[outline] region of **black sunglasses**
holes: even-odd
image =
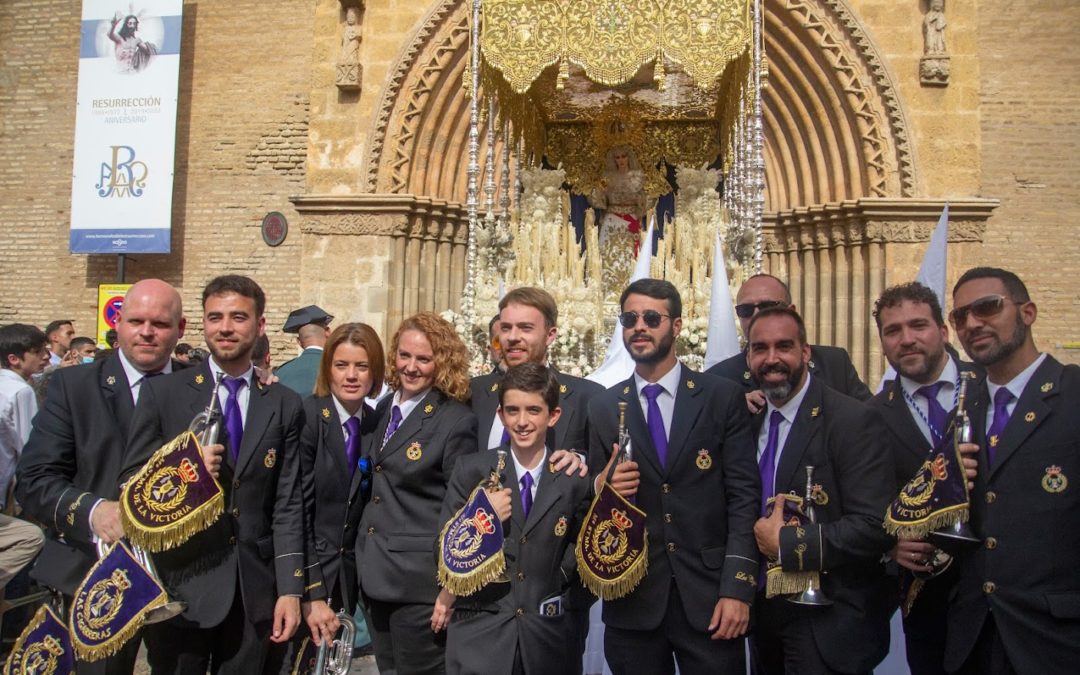
[[[969,304],[955,308],[949,313],[949,320],[954,328],[965,325],[970,314],[981,320],[992,318],[1003,311],[1007,298],[1002,295],[989,295],[977,299]]]
[[[662,314],[654,310],[646,310],[639,315],[639,312],[630,311],[624,312],[619,315],[619,321],[624,328],[630,329],[634,328],[637,324],[639,316],[642,318],[646,326],[653,329],[658,328],[664,318],[670,318],[670,315]]]
[[[764,301],[757,303],[744,303],[735,305],[735,312],[738,317],[744,319],[752,317],[757,311],[786,305],[783,301]]]

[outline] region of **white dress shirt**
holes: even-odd
[[[127,378],[133,403],[137,404],[142,383],[145,378],[145,374],[128,361],[122,350],[117,350],[121,364]],[[161,370],[160,374],[170,374],[172,371],[172,361],[170,358]]]
[[[663,390],[656,399],[664,423],[665,436],[670,440],[670,433],[675,404],[675,399],[681,377],[682,364],[676,360],[675,366],[655,383],[660,385]],[[634,379],[644,419],[648,420],[648,400],[642,390],[646,386],[653,383],[648,382],[634,371]]]
[[[7,492],[24,445],[31,430],[31,422],[38,409],[36,397],[32,387],[17,373],[3,367],[0,371],[0,508],[6,506]]]

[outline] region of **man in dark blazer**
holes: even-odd
[[[313,393],[323,349],[330,332],[329,325],[334,318],[316,305],[310,305],[291,312],[283,326],[283,332],[296,335],[296,340],[302,351],[300,355],[286,362],[277,368],[275,374],[281,384],[295,391],[304,399]]]
[[[937,294],[917,281],[888,288],[875,303],[874,314],[884,355],[899,376],[887,382],[870,403],[880,414],[888,431],[884,438],[890,442],[895,478],[895,495],[914,477],[945,433],[948,414],[955,409],[961,373],[974,371],[973,364],[962,361],[947,350],[948,333]],[[951,565],[942,573],[924,582],[903,621],[908,665],[913,675],[944,675],[947,598],[955,579],[956,568]],[[924,541],[900,539],[889,553],[900,569],[900,575],[927,574],[934,570],[929,563],[935,555],[936,547]]]
[[[509,446],[501,446],[508,453],[501,479],[509,498],[509,518],[503,521],[508,583],[492,583],[470,596],[453,599],[453,611],[449,616],[446,660],[448,673],[520,673],[524,675],[581,673],[582,663],[579,646],[583,636],[566,611],[569,591],[580,584],[576,573],[575,542],[590,502],[591,489],[587,477],[554,470],[544,439],[549,425],[557,423],[560,384],[552,371],[538,364],[528,363],[508,369],[500,391],[501,417],[513,430]],[[445,524],[463,506],[474,488],[497,468],[497,447],[461,458],[456,466],[443,505],[441,521]],[[439,595],[444,602],[452,598],[445,589]],[[437,611],[435,621],[447,620]],[[527,473],[530,482],[521,484]]]
[[[534,287],[520,287],[507,292],[500,301],[499,320],[494,326],[503,358],[508,367],[530,362],[546,365],[548,360],[548,347],[556,339],[558,311],[554,298],[545,290]],[[560,449],[585,451],[588,442],[587,427],[587,411],[590,398],[603,391],[603,387],[597,383],[555,371],[560,387],[560,404],[562,414],[547,436],[548,447],[552,450]],[[496,413],[499,403],[499,388],[500,372],[494,372],[471,379],[471,407],[478,419],[478,449],[488,449],[504,444],[503,426]]]
[[[1010,271],[983,267],[965,271],[954,288],[950,320],[962,345],[975,363],[986,368],[986,378],[971,388],[970,413],[978,455],[978,470],[972,495],[972,529],[984,542],[959,558],[959,579],[950,603],[945,669],[965,673],[1075,673],[1076,645],[1080,643],[1080,536],[1080,493],[1074,484],[1080,474],[1080,417],[1077,413],[1080,390],[1080,367],[1063,364],[1036,349],[1031,329],[1038,311],[1022,281]]]
[[[846,350],[841,348],[822,345],[811,345],[808,369],[813,376],[838,391],[854,398],[865,401],[873,395],[860,379]],[[748,334],[749,323],[758,310],[780,306],[795,309],[788,287],[779,279],[769,274],[757,274],[748,278],[737,292],[735,309],[744,337]],[[714,365],[705,372],[743,384],[748,406],[752,414],[759,412],[765,404],[765,398],[755,377],[747,365],[745,351]]]
[[[117,323],[119,349],[93,364],[57,369],[52,378],[44,405],[34,420],[33,428],[18,465],[16,495],[24,511],[46,526],[47,542],[30,574],[40,583],[56,589],[70,599],[97,558],[95,538],[110,544],[123,536],[118,507],[119,481],[127,434],[135,403],[149,378],[180,366],[169,358],[185,327],[180,295],[164,281],[151,279],[138,282],[128,290]],[[131,640],[119,654],[99,661],[78,663],[79,673],[132,673],[140,640]]]
[[[743,641],[755,592],[758,561],[752,530],[758,511],[760,492],[745,402],[739,387],[723,379],[692,371],[677,361],[673,346],[681,328],[681,298],[670,282],[642,278],[626,288],[620,301],[623,341],[636,364],[633,376],[593,398],[589,409],[590,461],[599,484],[612,468],[600,469],[612,457],[618,434],[618,403],[627,402],[626,422],[633,461],[615,465],[610,484],[647,514],[648,574],[632,592],[622,598],[604,602],[605,657],[613,673],[674,673],[673,653],[681,672],[687,675],[743,671],[745,664]]]
[[[188,604],[184,613],[175,619],[146,628],[149,664],[155,673],[259,673],[267,651],[267,638],[280,643],[290,638],[300,622],[300,598],[304,590],[304,556],[303,511],[298,442],[303,416],[300,396],[278,384],[264,385],[255,378],[250,355],[265,325],[265,297],[260,287],[246,276],[226,275],[214,279],[203,289],[203,327],[212,358],[199,366],[149,383],[141,394],[133,417],[123,479],[142,467],[157,449],[187,429],[194,416],[206,408],[215,394],[221,403],[225,439],[202,449],[207,470],[216,475],[225,493],[225,512],[214,524],[175,549],[153,555],[154,563],[170,594]],[[217,376],[224,378],[220,387],[214,387]]]
[[[814,523],[786,524],[782,497],[778,498],[771,517],[760,517],[753,529],[762,558],[780,562],[783,573],[818,572],[822,595],[833,602],[827,606],[793,605],[784,595],[767,598],[762,590],[756,603],[757,621],[751,641],[757,672],[767,675],[789,673],[869,673],[886,655],[889,644],[889,616],[895,604],[895,588],[887,578],[881,556],[894,542],[882,531],[883,514],[894,495],[892,462],[889,452],[879,445],[883,425],[877,413],[867,405],[833,390],[808,373],[810,351],[801,317],[787,306],[762,309],[750,324],[748,362],[768,398],[765,413],[754,418],[764,499],[792,493],[805,497],[808,479],[806,467],[812,466]]]

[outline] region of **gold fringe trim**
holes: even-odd
[[[588,567],[583,558],[580,547],[575,546],[575,556],[582,585],[602,600],[613,600],[621,598],[632,592],[647,575],[648,567],[648,536],[646,531],[644,536],[642,552],[638,559],[622,574],[617,578],[612,580],[602,579],[594,574]]]
[[[466,506],[472,502],[477,490],[484,489],[483,486],[474,489],[465,503],[443,526],[438,539],[440,548],[438,559],[438,566],[437,577],[439,585],[443,587],[456,596],[460,597],[472,595],[501,576],[506,570],[505,558],[502,548],[490,558],[466,574],[456,573],[447,567],[443,558],[442,551],[446,536],[452,523],[456,521]]]
[[[818,571],[786,572],[778,565],[767,570],[766,598],[772,598],[778,595],[798,594],[810,590],[820,590],[820,579]]]
[[[966,523],[969,519],[969,506],[967,502],[934,512],[925,518],[914,521],[897,521],[892,517],[891,508],[887,508],[883,524],[884,529],[888,534],[904,539],[919,540],[924,539],[932,532],[945,528],[953,526],[958,522]]]
[[[217,521],[224,511],[224,493],[217,479],[206,473],[218,492],[211,499],[180,519],[160,527],[147,527],[136,519],[131,510],[129,491],[132,487],[147,478],[147,474],[170,454],[184,446],[190,434],[201,456],[201,446],[191,431],[185,431],[155,452],[148,462],[123,486],[120,499],[121,506],[120,517],[127,538],[134,545],[151,552],[160,552],[169,550],[180,546],[193,536],[207,529]]]
[[[79,638],[74,626],[75,622],[76,600],[83,590],[83,584],[80,585],[73,597],[69,627],[73,648],[79,660],[90,662],[100,660],[117,654],[136,634],[144,625],[146,616],[154,609],[165,605],[168,600],[167,593],[163,590],[119,630],[102,643],[93,646],[84,644]],[[152,576],[128,550],[128,557],[152,579]],[[101,558],[91,569],[87,574],[87,579],[97,570],[105,558]],[[114,545],[125,546],[122,542]]]
[[[902,616],[907,617],[910,613],[917,598],[925,583],[922,579],[914,578],[908,589],[906,596],[902,599],[901,606]]]
[[[35,613],[28,624],[20,634],[14,644],[4,665],[3,675],[22,675],[19,671],[14,669],[17,664],[13,663],[15,657],[24,650],[26,641],[30,634],[41,626],[45,621],[47,613],[52,614],[54,619],[61,625],[66,625],[64,621],[57,617],[54,611],[47,605],[41,605]]]

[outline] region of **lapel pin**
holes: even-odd
[[[565,384],[561,384],[559,390],[561,394],[565,394],[567,391],[567,387]]]
[[[1053,494],[1062,492],[1068,487],[1068,481],[1060,466],[1053,465],[1046,468],[1046,472],[1041,481],[1041,485],[1046,492]]]
[[[999,442],[999,436],[996,434],[989,436],[989,445],[996,448]]]
[[[331,415],[329,409],[324,407],[321,412],[323,418],[325,419],[329,419]]]
[[[816,367],[815,363],[812,359],[808,361],[808,365],[809,369],[814,370]]]
[[[106,378],[106,383],[110,386],[115,385],[116,381],[116,380],[115,376],[111,376],[111,375]]]
[[[1028,412],[1025,416],[1024,418],[1025,422],[1031,423],[1032,422],[1036,419],[1036,416],[1034,412]]]
[[[256,380],[256,386],[261,392],[264,388],[262,381],[258,380]]]
[[[713,462],[708,449],[699,449],[697,457],[695,461],[696,466],[701,470],[707,470],[711,467]]]
[[[194,380],[197,385],[201,385],[205,382],[205,378],[203,374],[198,374],[194,379]]]
[[[894,392],[890,390],[888,394],[888,399],[889,401],[893,401],[894,397]]]
[[[746,380],[750,380],[751,378],[751,373],[748,371],[744,371],[743,375],[743,379]]]
[[[811,417],[814,418],[818,417],[820,413],[820,406],[815,406],[811,411]]]
[[[1046,382],[1040,388],[1042,393],[1046,393],[1050,392],[1053,388],[1053,382]]]
[[[623,390],[623,394],[627,396],[630,392],[630,388],[629,386],[625,386]]]
[[[558,520],[554,528],[554,532],[555,536],[560,537],[564,536],[567,532],[568,522],[566,516],[561,516]]]
[[[270,448],[265,455],[263,463],[266,468],[271,469],[275,466],[276,462],[276,449]]]
[[[414,442],[406,449],[406,456],[409,461],[418,461],[422,456],[422,449],[419,442]]]
[[[687,385],[686,385],[688,389],[692,390],[694,389],[696,385],[694,381],[692,380],[687,380]]]
[[[556,472],[555,464],[554,462],[550,462],[548,463],[548,467],[549,473],[555,474]]]
[[[496,392],[497,391],[499,387],[499,383],[497,382],[493,382],[490,388],[491,393],[492,392]]]
[[[435,408],[433,404],[428,403],[424,408],[424,413],[428,415],[429,415],[433,412]]]

